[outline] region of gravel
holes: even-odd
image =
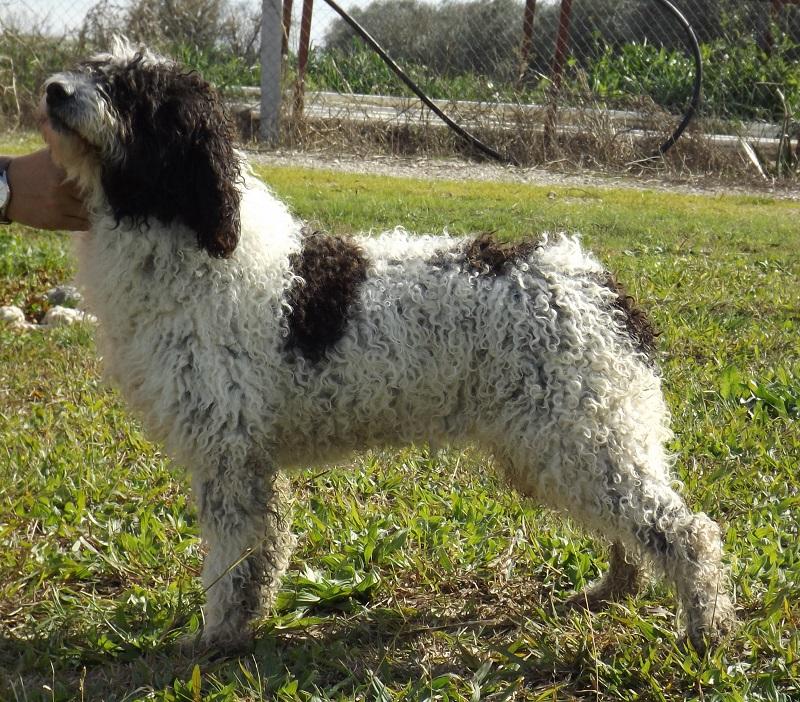
[[[708,176],[668,177],[661,174],[651,177],[607,174],[582,170],[578,172],[559,172],[553,169],[513,166],[487,162],[472,162],[456,158],[410,157],[318,153],[283,151],[251,151],[246,152],[251,163],[259,165],[309,168],[349,173],[419,179],[503,182],[559,187],[581,187],[622,188],[702,195],[736,194],[741,195],[757,195],[782,199],[800,200],[800,194],[796,183],[778,183],[751,179],[739,184],[720,181]]]

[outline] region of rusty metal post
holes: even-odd
[[[553,60],[551,86],[549,92],[548,106],[545,118],[544,131],[544,143],[547,150],[555,141],[555,132],[559,95],[562,82],[564,67],[569,46],[569,39],[571,18],[572,0],[561,0],[559,23]]]
[[[530,64],[530,59],[533,42],[533,32],[536,4],[536,0],[526,0],[523,22],[523,36],[520,53],[520,63],[519,76],[518,80],[523,80]]]
[[[314,0],[303,0],[303,4],[300,31],[300,35],[298,53],[298,73],[295,86],[294,115],[295,123],[302,119],[304,108],[304,85],[309,53],[310,35]]]
[[[281,53],[284,58],[288,55],[288,46],[291,27],[293,0],[283,0],[283,16],[282,20],[283,32],[283,37]]]
[[[765,28],[761,40],[763,50],[770,56],[775,46],[775,39],[772,30],[772,22],[777,23],[783,7],[786,2],[792,3],[792,0],[770,0],[770,19]]]

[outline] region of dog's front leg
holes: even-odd
[[[229,460],[222,461],[215,472],[196,476],[194,483],[203,538],[208,548],[202,578],[207,597],[201,646],[225,651],[232,651],[249,646],[252,635],[250,624],[263,607],[270,604],[279,587],[281,577],[286,569],[294,540],[289,530],[289,518],[285,510],[285,479],[268,459],[247,460],[242,466],[231,465]]]

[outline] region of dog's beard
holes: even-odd
[[[40,133],[50,152],[51,158],[55,164],[64,170],[68,180],[75,182],[85,195],[89,196],[98,191],[100,170],[96,147],[92,146],[73,129],[56,115],[50,115],[45,107],[41,107],[37,120]]]

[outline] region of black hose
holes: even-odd
[[[469,144],[484,154],[495,160],[506,163],[515,163],[514,159],[503,155],[483,142],[459,125],[436,105],[394,61],[370,34],[351,16],[333,0],[324,0],[328,5],[373,49],[402,82],[435,114],[452,130]],[[658,154],[663,155],[673,146],[691,121],[700,102],[702,82],[702,60],[699,44],[691,26],[682,13],[668,0],[657,0],[674,18],[683,28],[695,62],[695,75],[692,96],[689,106],[678,126],[669,138],[660,145]]]
[[[339,14],[342,18],[381,58],[386,64],[414,94],[452,130],[471,145],[489,157],[498,161],[508,163],[512,160],[485,144],[458,124],[438,107],[391,58],[372,36],[353,18],[347,13],[333,0],[324,0],[328,5]]]
[[[681,12],[668,0],[657,0],[674,18],[683,28],[688,45],[693,55],[695,66],[695,74],[691,99],[689,106],[685,112],[681,121],[670,137],[660,145],[658,153],[662,156],[672,147],[690,123],[699,105],[701,98],[703,71],[701,51],[696,35],[691,25]]]

